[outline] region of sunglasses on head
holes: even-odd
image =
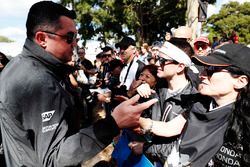
[[[61,35],[53,32],[47,31],[41,31],[43,32],[54,35],[59,36],[64,39],[65,39],[65,41],[69,44],[70,44],[74,41],[75,41],[77,37],[77,33],[71,32],[69,32],[65,35]]]

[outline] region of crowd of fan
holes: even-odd
[[[111,114],[114,108],[122,102],[127,100],[138,93],[142,96],[139,102],[143,102],[150,98],[154,97],[151,91],[156,91],[160,97],[163,89],[168,88],[168,102],[178,114],[182,114],[186,110],[183,99],[177,104],[178,99],[182,95],[187,95],[197,93],[196,89],[200,83],[199,72],[205,70],[201,66],[192,63],[190,58],[195,55],[202,56],[206,56],[214,50],[228,43],[239,43],[239,38],[233,30],[232,37],[227,37],[225,33],[219,41],[216,36],[211,43],[206,36],[201,36],[192,41],[192,32],[190,28],[182,26],[176,29],[174,33],[167,32],[165,41],[156,41],[151,44],[143,43],[140,47],[136,47],[136,41],[129,37],[124,37],[120,42],[116,43],[115,47],[108,45],[102,48],[102,52],[96,55],[96,59],[93,63],[86,58],[85,48],[78,48],[77,53],[72,56],[72,60],[68,64],[74,67],[74,71],[69,74],[68,81],[70,84],[70,93],[72,94],[78,111],[81,111],[79,119],[82,128],[90,126],[97,120]],[[166,141],[166,134],[161,134],[164,130],[159,133],[154,132],[154,134],[162,137],[154,138],[145,132],[143,133],[145,141],[141,142],[142,139],[131,130],[123,130],[122,136],[126,132],[129,136],[131,141],[128,145],[135,154],[140,154],[147,149],[145,153],[152,162],[156,162],[163,165],[167,160],[169,164],[173,163],[171,157],[174,149],[178,143],[180,132],[176,132],[176,136],[172,137]],[[168,122],[176,117],[170,114],[164,117],[164,112],[157,116],[157,111],[161,112],[161,106],[156,105],[140,114],[143,117],[141,126],[151,124],[151,128],[144,128],[152,130],[153,123],[147,123],[151,119],[155,121],[164,122]],[[183,74],[178,76],[178,82],[172,83],[174,79],[159,75],[158,67],[164,71],[167,62],[175,64],[183,63]],[[1,71],[8,62],[8,58],[2,53],[0,55],[0,67]],[[163,54],[169,55],[171,59],[167,59],[158,55]],[[142,145],[143,150],[138,151],[138,146]],[[152,145],[152,140],[158,144]],[[178,95],[178,98],[173,100],[169,97],[176,98]],[[183,90],[180,92],[174,92],[177,90]],[[151,143],[147,146],[145,143]],[[172,53],[168,53],[170,49]],[[119,52],[116,51],[119,47]],[[145,93],[146,90],[150,91]]]

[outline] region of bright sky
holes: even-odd
[[[13,43],[3,44],[0,43],[0,51],[1,51],[7,54],[14,55],[15,55],[21,51],[22,43],[23,45],[26,35],[25,24],[28,11],[31,5],[41,0],[0,0],[0,12],[1,10],[0,17],[0,35],[7,37],[17,42]],[[215,6],[209,5],[208,10],[208,16],[210,16],[215,13],[219,13],[218,12],[222,4],[228,3],[231,0],[217,0],[217,2]],[[247,1],[249,2],[250,0],[236,0],[239,2],[243,2]],[[13,50],[11,45],[15,45],[14,50]],[[57,0],[52,1],[57,2]]]

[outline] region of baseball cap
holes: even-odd
[[[115,44],[115,47],[118,48],[126,50],[130,45],[135,46],[136,46],[136,44],[135,40],[132,39],[132,38],[125,36],[127,37],[125,37],[119,42]]]
[[[192,57],[192,61],[196,64],[200,65],[217,66],[231,66],[231,65],[239,68],[244,72],[250,73],[250,67],[249,69],[250,59],[250,48],[243,44],[226,44],[215,50],[214,51],[206,56],[194,56]]]
[[[208,44],[209,44],[209,42],[208,38],[204,36],[199,36],[201,37],[196,38],[194,42],[194,44],[198,42],[202,42]]]

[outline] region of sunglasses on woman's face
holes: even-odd
[[[219,72],[223,72],[221,71],[225,72],[229,72],[227,71],[225,71],[227,67],[223,67],[213,66],[206,66],[208,67],[204,67],[204,71],[202,72],[206,72],[207,76],[211,77],[214,73]]]

